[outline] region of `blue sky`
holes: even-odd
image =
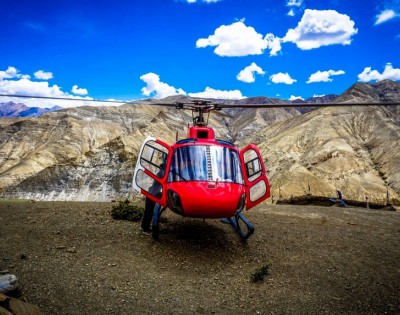
[[[126,101],[150,97],[158,98],[178,94],[202,97],[223,98],[239,98],[257,96],[277,97],[282,99],[303,98],[334,93],[339,94],[356,82],[374,82],[385,79],[400,80],[400,0],[190,0],[96,1],[88,0],[74,1],[15,0],[2,2],[0,25],[1,48],[0,53],[0,94],[17,94],[62,97],[72,97],[78,99],[113,99]],[[31,106],[74,106],[86,103],[20,99]],[[11,100],[0,96],[0,102]]]

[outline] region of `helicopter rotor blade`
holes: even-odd
[[[149,99],[133,101],[102,100],[98,99],[90,99],[66,97],[56,97],[40,96],[26,95],[4,94],[0,94],[0,97],[25,98],[62,100],[88,102],[123,104],[144,105],[174,107],[178,109],[198,110],[201,109],[205,112],[224,109],[235,108],[253,109],[270,108],[284,108],[317,107],[324,107],[337,106],[341,107],[358,106],[395,106],[400,105],[400,101],[366,102],[338,102],[316,103],[290,103],[284,102],[280,103],[256,104],[223,104],[204,99],[193,99],[192,101],[180,102],[155,102]]]
[[[234,105],[216,104],[216,107],[223,109],[224,108],[251,108],[255,109],[260,108],[285,108],[316,107],[330,107],[335,106],[339,107],[362,106],[393,106],[400,105],[400,102],[351,102],[353,103],[345,102],[329,102],[325,103],[287,103],[265,104],[246,104]]]

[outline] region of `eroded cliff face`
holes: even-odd
[[[146,136],[151,135],[171,144],[178,138],[185,138],[192,117],[190,112],[179,111],[172,107],[150,106],[150,100],[144,105],[125,105],[118,107],[90,107],[72,108],[46,114],[38,118],[0,119],[0,197],[5,198],[29,198],[45,200],[79,200],[106,201],[133,196],[131,181],[137,155]],[[391,198],[400,199],[400,161],[399,157],[400,137],[398,107],[332,107],[318,109],[305,113],[301,109],[247,110],[233,110],[211,113],[209,124],[215,129],[217,138],[233,141],[241,148],[251,142],[259,146],[264,157],[275,198],[303,195],[307,193],[325,196],[335,196],[335,190],[339,188],[347,199],[362,200],[368,195],[370,201],[385,202],[387,189]],[[386,81],[373,84],[356,84],[338,98],[340,102],[382,100],[400,101],[400,83]],[[253,98],[249,102],[258,103],[262,102],[271,103],[280,101],[263,98]],[[167,98],[163,101],[172,103],[184,100],[180,96]],[[234,101],[220,100],[226,104]]]
[[[388,188],[391,198],[399,199],[400,186],[399,182],[400,176],[400,129],[396,124],[392,113],[386,109],[365,107],[352,107],[350,108],[325,108],[282,122],[261,130],[248,140],[258,143],[263,156],[267,158],[268,173],[271,180],[273,193],[277,198],[279,194],[284,198],[302,195],[309,193],[319,196],[336,196],[336,189],[340,190],[346,198],[356,200],[364,200],[367,195],[370,201],[385,203],[386,199],[386,193]]]

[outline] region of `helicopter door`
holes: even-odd
[[[145,140],[140,151],[136,165],[133,178],[133,188],[144,195],[162,206],[166,206],[166,192],[165,185],[168,174],[167,173],[167,167],[172,150],[170,146],[161,141],[150,136],[148,136]]]
[[[270,196],[270,186],[268,180],[266,176],[266,172],[261,155],[258,149],[254,144],[250,144],[240,152],[240,156],[245,183],[246,189],[246,209],[248,210],[259,204]]]

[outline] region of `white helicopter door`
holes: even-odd
[[[270,196],[270,186],[268,180],[266,176],[266,172],[262,158],[258,148],[254,144],[250,144],[240,152],[240,156],[242,167],[243,174],[245,182],[246,190],[246,209],[248,210],[259,204]]]
[[[166,206],[166,192],[165,185],[168,174],[167,167],[169,164],[172,150],[170,146],[163,142],[150,136],[148,136],[145,140],[141,148],[137,161],[133,177],[133,188],[144,195],[162,206]]]

